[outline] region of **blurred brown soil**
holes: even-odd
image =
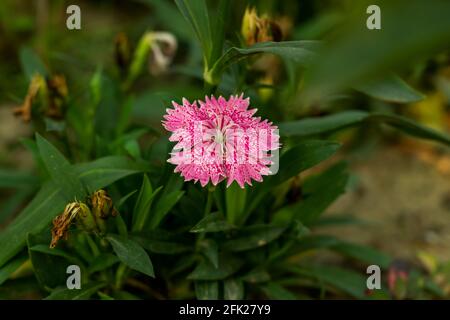
[[[365,220],[369,224],[360,226],[331,227],[324,230],[347,240],[362,244],[368,244],[380,249],[398,258],[413,259],[419,251],[425,251],[435,256],[442,261],[450,260],[450,152],[443,150],[437,152],[434,146],[422,143],[413,142],[396,146],[388,146],[380,148],[370,156],[354,163],[351,171],[358,176],[359,182],[356,188],[342,196],[329,210],[329,214],[340,213],[352,213],[357,217]]]
[[[30,152],[23,147],[20,143],[20,139],[25,137],[30,136],[30,124],[26,124],[19,118],[13,115],[13,111],[14,106],[8,105],[0,105],[0,164],[3,167],[24,168],[28,169],[33,166],[33,160]]]

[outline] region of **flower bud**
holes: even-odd
[[[94,217],[104,219],[108,218],[111,214],[111,216],[116,216],[118,213],[113,206],[112,200],[105,190],[97,190],[91,197],[91,203],[92,211],[94,215]]]
[[[256,10],[253,6],[253,8],[247,8],[244,14],[242,22],[241,33],[244,39],[247,46],[251,46],[255,44],[255,43],[271,41],[281,41],[283,37],[281,28],[279,24],[266,16],[259,17]]]
[[[127,36],[123,31],[116,36],[115,41],[115,57],[116,63],[122,75],[125,74],[126,70],[127,70],[130,63],[131,51],[129,43],[129,40]]]
[[[29,122],[31,119],[32,111],[32,107],[35,100],[39,92],[46,91],[46,82],[44,78],[39,74],[35,74],[31,80],[28,89],[27,94],[22,105],[20,107],[16,107],[13,111],[14,115],[21,116],[24,122]]]
[[[101,231],[101,224],[100,226],[97,220],[87,205],[83,203],[79,203],[80,209],[77,217],[77,221],[81,224],[86,231],[91,232],[97,232]]]
[[[59,215],[53,219],[53,227],[51,231],[52,235],[52,239],[51,241],[50,248],[54,248],[58,242],[62,238],[67,239],[68,234],[68,230],[72,222],[76,219],[79,214],[83,209],[81,202],[73,202],[68,204],[67,204],[62,214]],[[83,204],[88,210],[87,206]]]
[[[244,38],[245,42],[248,46],[250,46],[257,42],[255,40],[255,36],[257,33],[257,28],[258,30],[257,24],[259,19],[257,15],[256,10],[253,6],[253,8],[247,7],[246,9],[242,20],[241,33]]]

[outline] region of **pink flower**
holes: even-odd
[[[252,179],[261,183],[263,175],[272,174],[269,166],[273,165],[273,154],[280,146],[279,141],[278,128],[266,120],[261,121],[261,117],[253,117],[257,109],[249,109],[249,98],[243,99],[243,95],[239,96],[232,96],[227,100],[223,98],[205,97],[205,101],[195,101],[191,104],[188,100],[184,99],[182,105],[172,102],[174,109],[167,109],[167,113],[164,117],[163,126],[172,133],[169,140],[177,143],[172,150],[169,162],[176,165],[175,172],[180,172],[186,181],[199,181],[204,186],[210,181],[215,185],[226,178],[228,187],[235,179],[242,189],[247,182],[250,186]]]

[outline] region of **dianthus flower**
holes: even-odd
[[[186,181],[194,180],[204,186],[210,181],[214,185],[227,178],[227,187],[235,180],[242,189],[247,184],[251,185],[253,180],[261,182],[262,176],[272,174],[271,167],[274,163],[274,152],[280,148],[278,128],[270,122],[254,116],[256,109],[249,109],[249,98],[235,95],[227,100],[221,96],[217,99],[213,97],[205,97],[205,101],[195,101],[191,103],[186,99],[182,100],[182,105],[172,102],[174,109],[167,109],[167,113],[164,117],[163,126],[172,133],[169,140],[177,143],[173,148],[169,162],[176,165],[175,172],[179,172]]]

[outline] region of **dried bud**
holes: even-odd
[[[255,40],[255,35],[257,32],[257,26],[258,22],[257,22],[259,19],[257,15],[255,7],[251,8],[247,7],[246,9],[242,20],[241,33],[245,40],[246,44],[250,46],[257,42]]]
[[[64,103],[68,95],[68,89],[66,81],[64,75],[54,75],[47,81],[48,93],[49,94],[48,99],[48,106],[46,110],[45,109],[45,114],[49,117],[55,119],[61,119],[63,116],[63,111]]]
[[[128,73],[128,76],[124,84],[125,88],[128,88],[141,72],[146,59],[149,57],[150,61],[149,69],[152,74],[158,74],[165,71],[171,62],[177,48],[177,42],[175,37],[171,34],[167,32],[148,32],[142,36],[134,53]]]
[[[54,248],[58,242],[62,238],[67,240],[68,232],[69,228],[73,221],[77,218],[80,213],[84,214],[84,213],[90,209],[84,204],[80,202],[74,202],[67,204],[62,214],[58,216],[53,219],[53,227],[51,231],[52,235],[52,240],[49,248]]]
[[[177,42],[175,37],[171,34],[167,32],[153,32],[153,42],[151,48],[151,52],[149,63],[149,70],[152,75],[158,75],[162,73],[166,72],[174,57],[177,49]]]
[[[41,88],[46,87],[46,82],[44,78],[40,74],[36,74],[32,78],[28,88],[27,94],[23,103],[21,106],[14,109],[13,113],[18,116],[21,116],[24,122],[28,122],[31,120],[31,116],[32,106],[38,93]]]
[[[105,190],[97,190],[91,197],[91,205],[94,216],[96,218],[107,219],[110,215],[115,217],[118,213],[113,206],[112,200],[109,196]]]
[[[241,33],[247,45],[250,46],[254,45],[255,43],[271,41],[281,41],[283,37],[282,29],[278,23],[272,20],[267,17],[259,17],[255,8],[250,8],[248,6],[244,14],[242,22]]]
[[[22,119],[26,122],[31,121],[33,103],[34,103],[39,95],[41,106],[42,104],[41,111],[45,116],[55,119],[61,119],[63,116],[63,109],[64,103],[68,95],[68,89],[65,77],[62,75],[55,75],[48,79],[44,79],[40,74],[36,74],[32,79],[29,86],[28,91],[22,106],[18,107],[13,110],[14,114],[22,116]]]
[[[128,37],[127,36],[123,31],[116,36],[115,41],[115,57],[116,63],[118,66],[120,70],[121,74],[126,74],[125,73],[128,68],[130,62],[131,56],[131,51]]]
[[[68,95],[68,89],[66,79],[64,75],[58,74],[54,74],[47,82],[47,84],[49,89],[53,94],[54,95],[60,98],[66,98]]]

